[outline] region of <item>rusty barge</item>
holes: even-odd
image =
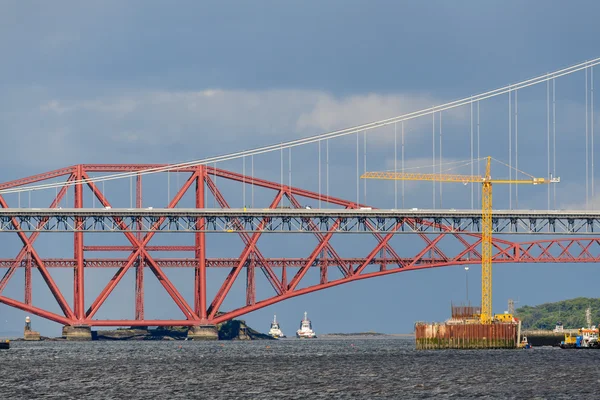
[[[509,313],[497,314],[489,324],[482,324],[479,319],[480,308],[471,306],[452,306],[452,317],[447,321],[440,323],[433,323],[419,322],[415,324],[415,332],[416,346],[417,350],[441,349],[514,349],[520,347],[521,342],[520,322]]]

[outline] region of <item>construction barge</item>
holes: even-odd
[[[527,346],[527,339],[521,340],[520,322],[507,312],[503,314],[496,314],[489,323],[482,323],[479,317],[481,308],[470,306],[452,306],[452,318],[442,323],[431,323],[419,322],[415,324],[416,349],[420,350],[441,349],[513,349]]]

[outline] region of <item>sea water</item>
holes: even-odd
[[[0,399],[32,399],[36,398],[83,399],[149,398],[154,399],[329,399],[478,398],[553,399],[582,397],[595,398],[600,384],[600,351],[564,350],[557,348],[536,348],[529,350],[452,350],[416,351],[413,339],[387,337],[386,338],[351,338],[302,340],[292,338],[273,341],[226,341],[204,342],[181,341],[113,342],[11,342],[11,350],[0,350]]]

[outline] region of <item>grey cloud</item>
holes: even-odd
[[[428,108],[443,103],[443,100],[427,94],[392,94],[384,95],[372,93],[365,95],[354,95],[346,97],[335,97],[329,94],[321,94],[311,110],[300,115],[297,123],[298,131],[312,129],[323,132],[331,131],[383,119],[406,114]],[[424,126],[431,126],[431,115],[407,122],[411,127],[411,134]],[[463,120],[466,116],[464,109],[460,108],[443,113],[453,120]],[[375,138],[375,143],[389,143],[391,135],[369,135]]]
[[[0,71],[19,84],[34,82],[60,87],[66,84],[95,82],[141,88],[200,88],[208,86],[234,88],[317,88],[339,93],[378,92],[401,92],[426,89],[455,94],[460,87],[469,93],[489,87],[491,77],[500,77],[502,85],[507,70],[515,80],[539,73],[540,65],[559,66],[590,57],[597,31],[593,12],[581,14],[580,9],[594,10],[596,2],[587,0],[579,7],[554,7],[538,1],[500,7],[476,1],[466,1],[450,5],[438,1],[433,10],[430,4],[376,1],[368,3],[354,1],[302,2],[302,8],[282,2],[237,3],[234,8],[218,3],[181,1],[173,8],[167,2],[106,0],[101,2],[80,2],[70,1],[38,2],[34,8],[27,2],[3,2],[0,6],[0,50],[9,62],[1,63]],[[504,29],[507,18],[512,21],[511,30]],[[558,20],[561,24],[531,23]]]
[[[141,91],[118,95],[104,95],[97,98],[76,99],[55,97],[15,110],[6,110],[0,113],[8,123],[17,148],[22,148],[30,141],[51,141],[54,146],[63,146],[60,158],[65,163],[81,162],[77,154],[86,153],[86,162],[107,162],[119,160],[134,150],[133,159],[142,161],[150,156],[158,157],[165,148],[180,146],[180,159],[196,158],[273,143],[293,138],[321,133],[336,127],[345,127],[359,121],[368,121],[395,116],[427,104],[439,104],[440,100],[427,95],[411,94],[384,95],[374,94],[337,98],[326,92],[306,90],[275,90],[255,91],[209,89],[201,91]],[[385,143],[390,140],[390,135],[374,135],[373,145]],[[55,163],[55,157],[44,159],[40,153],[36,158],[40,162]],[[32,151],[45,152],[47,148]]]

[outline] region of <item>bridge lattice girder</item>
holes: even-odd
[[[481,263],[480,235],[473,233],[457,233],[455,228],[442,226],[438,223],[402,217],[383,233],[367,220],[363,228],[371,232],[376,244],[363,257],[346,257],[331,244],[341,219],[333,222],[325,232],[313,224],[307,224],[307,233],[315,237],[317,244],[305,258],[276,258],[264,256],[257,246],[262,232],[232,231],[243,241],[244,249],[236,258],[210,258],[206,256],[205,236],[202,227],[206,222],[206,218],[196,218],[195,246],[151,246],[150,241],[159,231],[135,232],[118,216],[112,220],[121,229],[112,235],[125,235],[129,245],[95,245],[87,243],[83,219],[76,217],[75,224],[81,231],[73,233],[73,258],[48,258],[40,256],[34,247],[40,233],[51,234],[40,230],[28,234],[21,229],[18,218],[13,217],[9,220],[15,231],[6,233],[19,236],[22,246],[14,258],[0,260],[0,267],[6,270],[0,282],[0,302],[65,325],[116,326],[188,326],[221,322],[289,298],[358,280],[406,271],[438,267]],[[301,208],[301,199],[319,200],[329,206],[356,209],[365,205],[208,166],[196,166],[176,171],[189,175],[166,208],[175,208],[187,192],[193,192],[196,207],[204,208],[205,195],[210,192],[221,208],[230,208],[216,181],[228,180],[272,190],[274,194],[269,208],[276,208],[285,197],[293,208]],[[493,263],[600,262],[600,243],[598,239],[587,237],[523,242],[519,243],[495,238],[493,242]],[[93,318],[129,269],[135,269],[136,276],[135,297],[135,318],[131,320],[101,320]],[[148,320],[144,318],[143,273],[150,269],[184,315],[181,320]],[[1,184],[0,190],[7,189],[63,177],[68,181],[90,178],[90,173],[138,171],[163,165],[78,165]],[[32,270],[39,272],[62,310],[62,315],[32,305]],[[98,268],[118,269],[91,304],[85,305],[85,272]],[[194,304],[189,304],[162,269],[194,268]],[[246,274],[246,303],[235,310],[221,312],[220,308],[243,270]],[[407,226],[414,236],[420,238],[422,245],[414,248],[411,254],[401,256],[391,243],[394,233]],[[74,271],[72,303],[68,302],[49,272],[53,268],[70,268]],[[25,285],[24,302],[1,295],[18,268],[25,270]],[[207,299],[206,268],[226,268],[230,271],[212,300]],[[257,269],[264,274],[272,290],[257,301],[255,273]],[[97,201],[104,207],[112,207],[111,203],[97,185],[88,181],[87,186]],[[73,203],[76,208],[83,208],[83,185],[75,185]],[[94,258],[87,255],[92,252],[124,252],[124,258]],[[187,252],[193,256],[178,258],[155,257],[154,252]],[[142,208],[142,176],[136,178],[136,207]],[[56,208],[66,196],[68,188],[62,187],[50,204],[50,208]],[[307,274],[312,269],[319,269],[319,283],[305,283]],[[421,232],[416,227],[435,223],[435,231]],[[39,230],[49,221],[46,217],[36,221]],[[0,206],[5,209],[10,208],[4,197],[0,196]],[[164,222],[164,216],[153,221],[156,227]],[[233,220],[234,225],[243,225],[243,221]],[[444,245],[450,239],[453,246]]]

